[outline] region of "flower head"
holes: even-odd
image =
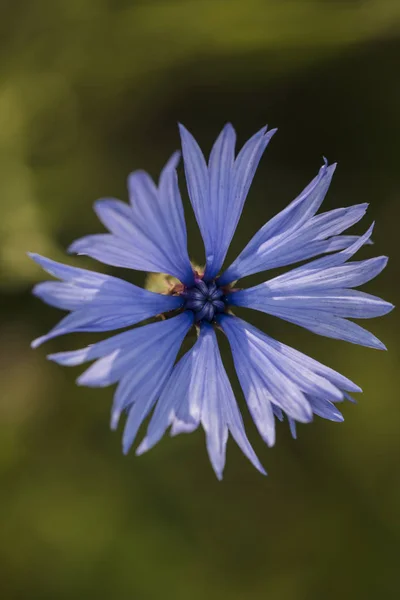
[[[33,341],[33,347],[57,336],[73,332],[103,332],[130,327],[150,318],[153,322],[123,332],[82,349],[51,354],[48,358],[62,365],[71,366],[95,361],[78,379],[78,384],[96,387],[117,384],[110,423],[115,429],[123,411],[127,414],[123,437],[123,452],[129,451],[144,420],[153,411],[145,437],[135,452],[141,454],[160,440],[169,426],[172,434],[193,431],[201,424],[205,431],[209,456],[218,478],[222,478],[228,432],[259,471],[265,473],[247,438],[240,413],[219,352],[215,329],[220,328],[230,343],[235,367],[248,407],[260,435],[270,447],[275,443],[275,420],[287,416],[294,438],[296,422],[310,422],[315,415],[334,421],[344,420],[336,404],[362,390],[349,379],[311,358],[275,340],[234,315],[235,306],[244,306],[279,317],[321,335],[384,350],[384,345],[376,337],[349,318],[370,318],[387,314],[394,306],[378,298],[354,289],[378,275],[386,265],[386,256],[354,262],[350,260],[360,247],[370,242],[372,225],[363,236],[341,235],[365,215],[366,203],[317,214],[327,192],[336,166],[325,162],[314,179],[290,205],[263,226],[227,270],[222,267],[260,158],[276,130],[262,129],[251,138],[235,157],[235,130],[227,124],[212,147],[208,165],[194,137],[180,125],[186,180],[191,203],[204,241],[206,262],[203,271],[193,267],[188,257],[185,223],[176,170],[180,154],[175,152],[163,170],[157,187],[144,171],[133,172],[128,179],[130,205],[114,199],[96,201],[94,210],[110,233],[85,236],[71,244],[70,252],[86,255],[109,265],[168,275],[163,293],[156,293],[111,276],[61,264],[35,254],[30,256],[58,280],[37,284],[33,293],[49,304],[70,312],[48,334]],[[313,260],[252,288],[242,289],[233,283],[249,275],[273,268],[300,263],[308,258]],[[176,363],[181,343],[194,325],[199,336],[191,349]]]

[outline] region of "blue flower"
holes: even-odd
[[[235,367],[249,410],[260,435],[270,447],[275,443],[275,420],[287,416],[294,438],[296,421],[306,423],[316,415],[336,422],[344,419],[335,404],[362,390],[349,379],[311,358],[275,340],[233,314],[237,305],[274,315],[321,335],[379,349],[386,348],[375,336],[348,318],[370,318],[387,314],[394,306],[378,298],[354,289],[378,275],[386,265],[387,257],[350,261],[359,248],[371,241],[372,225],[363,236],[341,235],[365,215],[367,203],[317,214],[327,192],[336,166],[325,162],[314,179],[291,204],[262,227],[228,268],[220,273],[260,158],[276,130],[262,129],[249,140],[235,157],[235,130],[227,124],[212,147],[208,165],[194,137],[181,125],[180,129],[185,171],[190,200],[204,241],[206,262],[203,270],[193,268],[188,255],[186,229],[176,170],[180,153],[175,153],[162,171],[158,187],[144,171],[133,172],[128,179],[130,205],[114,199],[97,200],[94,209],[109,233],[86,236],[74,242],[69,250],[113,266],[165,274],[163,294],[143,289],[118,278],[65,265],[32,253],[31,257],[59,282],[38,283],[33,293],[49,304],[70,312],[48,334],[33,341],[33,347],[57,336],[73,332],[102,332],[130,327],[150,318],[153,322],[123,332],[82,349],[52,354],[47,358],[68,367],[95,361],[78,379],[78,384],[95,387],[117,384],[111,415],[111,428],[116,428],[122,412],[127,414],[123,437],[123,451],[129,450],[142,423],[153,409],[147,432],[136,453],[141,454],[160,440],[169,426],[173,435],[194,430],[203,425],[210,460],[218,478],[222,478],[228,432],[260,473],[265,473],[246,435],[241,415],[219,353],[215,330],[220,328],[229,340]],[[237,287],[236,282],[250,274],[315,259],[247,290]],[[186,335],[195,326],[198,336],[192,348],[176,363],[177,354]]]

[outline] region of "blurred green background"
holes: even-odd
[[[64,248],[79,235],[103,231],[90,208],[95,198],[112,195],[126,199],[125,180],[131,169],[144,168],[156,177],[167,158],[179,145],[176,122],[184,122],[207,152],[226,120],[233,121],[241,143],[266,122],[279,128],[260,165],[228,258],[233,259],[261,224],[295,197],[316,173],[324,155],[340,164],[325,204],[326,209],[367,201],[372,203],[360,233],[376,218],[375,246],[362,249],[360,256],[387,254],[392,258],[384,274],[364,288],[396,304],[400,289],[399,279],[400,3],[396,0],[344,1],[245,0],[1,0],[0,9],[0,215],[1,302],[0,497],[0,592],[2,599],[229,599],[317,600],[397,598],[400,537],[400,418],[398,390],[399,317],[397,312],[367,325],[388,345],[388,354],[318,337],[266,315],[247,312],[245,317],[263,330],[343,372],[366,390],[356,405],[344,405],[345,422],[340,425],[318,419],[311,425],[299,427],[299,440],[291,440],[286,423],[278,426],[277,446],[270,450],[262,443],[246,414],[249,435],[270,477],[259,476],[231,441],[223,484],[217,481],[208,462],[202,432],[163,441],[141,459],[120,454],[120,432],[112,434],[108,427],[112,390],[86,390],[73,384],[79,369],[63,369],[45,360],[46,352],[82,346],[96,337],[88,335],[56,340],[33,352],[29,340],[47,331],[62,315],[29,295],[33,284],[46,276],[24,254],[29,250],[77,265],[107,269],[89,260],[64,257]],[[191,254],[197,262],[203,259],[201,241],[185,196]],[[142,285],[145,274],[111,271]],[[230,371],[232,364],[223,340],[223,353]]]

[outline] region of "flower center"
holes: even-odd
[[[226,308],[226,303],[224,297],[224,292],[218,287],[214,281],[207,283],[202,280],[198,280],[194,286],[185,290],[181,295],[185,298],[185,303],[184,308],[191,310],[195,313],[195,317],[196,321],[206,320],[210,322],[213,320],[216,313],[224,312]]]

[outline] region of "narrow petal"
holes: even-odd
[[[163,436],[169,426],[176,420],[183,424],[186,430],[194,431],[200,423],[201,410],[204,394],[205,378],[202,372],[197,368],[199,347],[198,340],[195,345],[176,365],[161,395],[149,424],[146,435],[135,453],[139,455],[153,447]]]
[[[386,348],[375,336],[358,325],[349,321],[345,317],[368,318],[392,311],[393,305],[373,296],[347,288],[359,286],[378,275],[386,265],[387,257],[379,257],[357,262],[345,262],[371,237],[372,227],[349,247],[333,255],[320,258],[252,288],[230,293],[227,299],[230,304],[252,308],[281,318],[306,328],[318,334],[378,349]]]
[[[362,285],[373,279],[382,272],[388,261],[387,257],[382,256],[360,261],[353,261],[341,265],[320,269],[305,269],[297,274],[289,272],[289,273],[271,280],[268,283],[269,289],[275,292],[282,293],[285,291],[297,292],[298,290],[311,291],[322,289],[327,290],[331,290],[336,288],[357,287]]]
[[[265,473],[250,444],[245,433],[243,424],[230,383],[222,363],[214,330],[210,325],[203,325],[205,344],[204,354],[207,362],[205,371],[207,375],[207,382],[208,388],[203,401],[201,421],[206,434],[209,457],[218,478],[221,479],[225,461],[225,449],[227,437],[227,431],[229,430],[242,451],[260,472]]]
[[[228,157],[223,164],[217,166],[221,171],[225,171],[225,176],[223,180],[224,188],[219,190],[220,194],[210,192],[210,205],[217,207],[219,218],[214,222],[210,219],[210,226],[215,225],[215,238],[214,259],[206,271],[206,277],[212,278],[217,275],[222,266],[241,215],[246,198],[260,160],[276,129],[268,131],[265,126],[251,138],[245,144],[232,165],[234,139],[232,134],[233,141],[228,147]],[[230,176],[226,171],[231,164]],[[212,165],[210,162],[210,178]]]
[[[123,439],[123,447],[125,453],[133,443],[141,422],[154,405],[170,377],[179,349],[184,338],[193,321],[192,314],[186,313],[186,327],[182,330],[183,323],[173,331],[168,343],[164,340],[155,344],[142,355],[136,359],[135,370],[129,369],[119,383],[114,399],[111,417],[111,428],[116,429],[122,411],[131,410],[137,405],[132,417],[126,421]]]
[[[312,419],[312,410],[304,394],[295,382],[287,376],[278,361],[271,360],[271,351],[263,338],[263,334],[243,321],[231,316],[223,315],[217,318],[220,325],[227,336],[230,344],[236,370],[250,411],[262,437],[272,446],[274,442],[272,408],[269,404],[273,403],[298,421],[307,422]],[[266,406],[270,406],[267,412]]]
[[[120,345],[115,351],[100,358],[79,377],[78,384],[93,387],[102,387],[110,385],[122,379],[123,375],[128,375],[129,382],[136,385],[141,382],[144,377],[153,378],[152,373],[158,372],[157,363],[163,361],[165,355],[174,355],[173,349],[177,352],[184,338],[193,322],[193,316],[191,312],[187,311],[173,318],[140,327],[125,333],[125,338],[122,333],[119,341]]]
[[[89,288],[79,287],[73,284],[58,282],[48,281],[35,285],[32,291],[33,294],[44,302],[59,309],[71,311],[75,310],[92,301],[98,292],[95,288]]]
[[[180,132],[186,180],[189,196],[203,239],[205,247],[206,257],[207,264],[212,262],[214,257],[213,250],[214,233],[213,229],[210,225],[210,204],[209,195],[210,181],[209,174],[205,158],[199,146],[193,136],[181,123],[179,127]]]
[[[330,236],[337,235],[360,220],[364,215],[368,204],[363,204],[343,209],[339,209],[319,215],[311,219],[301,227],[273,238],[261,245],[257,252],[254,263],[258,265],[257,271],[281,267],[298,262],[315,256],[333,251],[338,244],[332,244]]]
[[[233,167],[235,156],[235,152],[236,134],[231,124],[227,124],[216,141],[211,151],[209,163],[209,201],[208,214],[201,215],[205,222],[202,227],[212,228],[212,246],[206,249],[206,256],[208,257],[205,274],[205,279],[211,279],[216,276],[224,259],[226,252],[223,235],[226,230],[226,218],[228,211],[232,209],[230,206],[230,200],[231,188],[233,188]]]
[[[283,281],[292,281],[297,279],[316,275],[317,274],[328,269],[341,266],[345,263],[365,244],[370,240],[374,226],[374,222],[367,231],[361,236],[356,239],[352,244],[341,251],[331,255],[322,257],[300,266],[274,279],[275,282],[279,282],[279,286]],[[387,257],[380,257],[381,259]]]
[[[273,135],[276,133],[277,129],[267,130],[267,125],[248,140],[239,153],[235,161],[234,167],[233,198],[233,204],[231,212],[227,215],[229,220],[228,225],[230,232],[230,237],[232,237],[240,217],[242,209],[259,163],[262,156]]]
[[[288,417],[289,426],[291,435],[292,435],[293,439],[297,439],[297,431],[296,424],[295,420],[290,417]]]
[[[28,256],[34,260],[38,264],[48,273],[56,278],[64,281],[73,283],[76,285],[81,285],[88,288],[92,287],[97,288],[106,281],[110,279],[117,279],[107,275],[76,267],[57,262],[53,260],[35,253],[28,253]]]
[[[275,426],[273,408],[273,402],[274,398],[266,386],[263,378],[255,368],[249,368],[249,364],[245,362],[244,355],[240,354],[239,348],[235,343],[235,338],[228,336],[231,346],[236,370],[250,413],[257,428],[263,440],[270,446],[275,445]]]
[[[272,240],[281,241],[289,234],[301,228],[318,210],[324,199],[330,184],[336,165],[328,166],[326,162],[321,168],[317,176],[292,203],[262,227],[255,235],[236,260],[222,275],[220,279],[221,285],[225,285],[233,281],[254,273],[265,270],[265,257],[263,253],[263,246],[266,245],[267,250],[272,244]]]
[[[330,408],[330,401],[338,402],[343,400],[344,396],[343,390],[362,391],[359,387],[340,374],[305,355],[271,338],[246,322],[233,316],[222,315],[217,318],[219,324],[227,336],[230,343],[238,376],[255,423],[264,439],[270,445],[274,442],[272,423],[268,422],[269,415],[261,414],[260,410],[265,410],[265,404],[271,403],[274,415],[279,419],[283,419],[282,408],[291,417],[301,421],[292,410],[288,411],[288,404],[284,404],[276,398],[269,391],[268,377],[275,376],[271,370],[271,365],[276,368],[302,392],[306,394],[307,404],[311,406],[312,412],[320,413],[313,410],[313,403],[319,407],[318,401],[320,397]],[[257,361],[257,355],[262,354],[264,361],[262,368],[261,361]],[[263,430],[269,424],[269,429]],[[280,392],[283,396],[283,387]]]
[[[278,407],[274,405],[272,405],[273,412],[275,416],[278,420],[282,422],[284,419],[284,415],[282,410]]]
[[[289,361],[288,365],[295,371],[299,369],[304,369],[303,373],[310,371],[324,378],[333,384],[337,389],[355,392],[362,392],[361,388],[349,379],[332,369],[315,360],[301,352],[273,339],[265,334],[261,334],[268,340],[268,344],[276,350],[284,359]],[[258,330],[246,322],[242,322],[251,330],[255,329],[260,334]],[[334,400],[339,401],[338,398]]]
[[[279,309],[266,307],[265,312],[305,328],[319,335],[345,341],[352,343],[377,349],[386,350],[385,345],[371,333],[354,322],[319,311],[315,311],[294,309]]]
[[[253,136],[243,147],[234,161],[234,155],[236,136],[232,126],[227,124],[216,141],[212,150],[208,168],[204,157],[194,137],[180,124],[180,129],[187,185],[190,198],[205,246],[206,260],[205,278],[209,280],[215,277],[221,268],[241,214],[247,194],[263,152],[276,130],[267,131],[266,126]]]
[[[174,276],[190,286],[193,282],[193,274],[187,250],[187,242],[182,203],[178,187],[176,169],[179,153],[175,153],[161,173],[159,189],[146,172],[136,171],[129,176],[128,185],[131,202],[131,206],[117,200],[111,199],[100,200],[95,203],[95,211],[99,218],[111,233],[107,234],[89,235],[74,242],[69,248],[70,252],[87,255],[109,265],[153,272],[164,272]]]
[[[202,323],[199,337],[195,345],[180,361],[176,366],[171,377],[160,398],[148,428],[147,435],[138,449],[139,454],[152,447],[163,435],[169,425],[175,426],[178,431],[193,431],[201,422],[206,432],[208,453],[217,477],[221,480],[225,462],[226,445],[229,431],[244,453],[259,471],[264,472],[246,436],[241,416],[236,403],[231,386],[222,363],[215,334],[211,325]]]
[[[136,347],[142,348],[143,344],[149,343],[150,345],[154,342],[151,336],[158,340],[161,337],[167,336],[174,332],[175,324],[184,324],[185,319],[188,319],[191,324],[190,313],[184,313],[189,316],[181,319],[182,315],[138,328],[123,332],[79,350],[61,352],[48,355],[47,358],[63,366],[75,366],[104,357],[106,357],[117,351],[122,355]]]
[[[133,325],[146,318],[146,313],[140,305],[117,307],[110,310],[110,306],[83,309],[74,311],[62,319],[49,333],[34,340],[31,344],[32,348],[36,348],[40,345],[56,337],[74,332],[104,332],[119,329]],[[147,316],[154,316],[154,312],[150,311],[151,313]]]
[[[301,227],[273,238],[260,246],[257,253],[256,259],[259,271],[289,265],[320,254],[324,254],[333,251],[338,246],[342,245],[336,241],[334,245],[329,237],[337,235],[360,220],[365,213],[368,204],[363,204],[343,209],[339,209],[319,215],[311,219]]]
[[[57,336],[80,331],[107,331],[133,325],[153,316],[179,308],[182,304],[181,298],[154,293],[117,278],[67,266],[36,255],[35,260],[53,275],[64,278],[65,282],[46,282],[38,284],[34,289],[34,294],[46,302],[61,309],[74,311],[58,323],[48,334],[37,339],[31,345],[35,348],[42,343]]]
[[[159,250],[152,248],[147,248],[144,234],[138,233],[130,242],[110,234],[98,234],[85,236],[73,242],[68,249],[68,252],[88,256],[105,264],[117,267],[133,269],[154,272],[168,272],[165,268],[168,259],[164,256],[159,262]],[[170,273],[172,276],[176,273]]]
[[[344,420],[343,416],[333,403],[323,398],[319,397],[308,397],[313,410],[314,414],[323,418],[329,420],[336,422],[343,422]]]
[[[97,216],[104,226],[114,235],[118,238],[124,239],[128,242],[130,242],[132,238],[136,234],[136,230],[134,222],[132,208],[126,203],[116,199],[99,199],[94,204],[94,210]]]
[[[268,282],[239,292],[240,305],[265,312],[276,309],[302,309],[325,312],[339,317],[350,318],[371,318],[381,316],[393,310],[393,305],[375,296],[356,290],[339,288],[331,290],[302,290],[279,294],[269,289]]]

